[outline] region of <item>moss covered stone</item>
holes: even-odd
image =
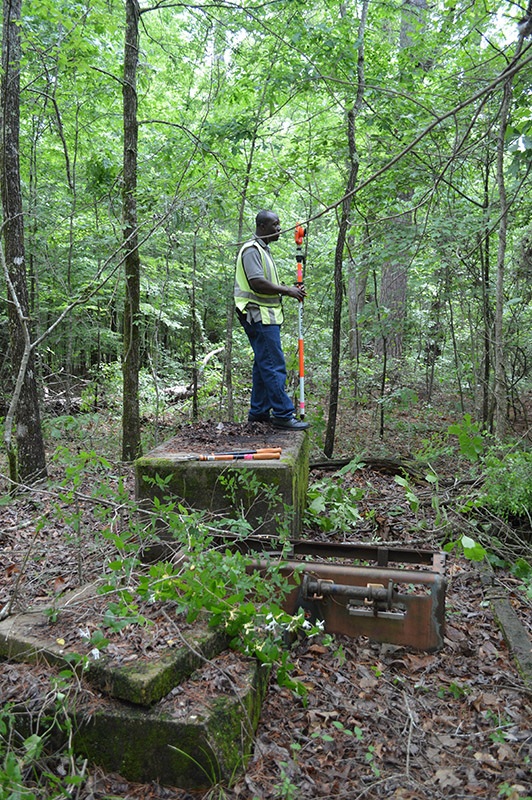
[[[125,665],[116,665],[103,651],[99,661],[90,661],[83,673],[85,678],[109,696],[144,706],[150,706],[164,696],[185,679],[207,659],[211,659],[227,647],[228,639],[224,630],[209,628],[205,620],[199,619],[194,625],[182,633],[186,643],[158,657],[149,659],[139,658]],[[47,620],[43,613],[36,611],[30,614],[16,615],[0,622],[0,657],[30,663],[44,662],[61,666],[70,666],[74,650],[62,646],[50,635]]]
[[[219,781],[228,781],[237,770],[244,768],[252,746],[252,742],[268,677],[268,671],[251,660],[244,686],[237,694],[224,694],[189,712],[181,719],[155,705],[151,710],[143,710],[110,701],[91,711],[90,719],[84,720],[84,708],[78,708],[78,728],[74,743],[75,751],[108,770],[117,772],[129,780],[145,783],[156,780],[160,783],[190,789],[204,788]]]
[[[290,445],[283,449],[280,460],[262,461],[215,461],[205,462],[186,460],[181,453],[173,453],[166,442],[135,462],[136,496],[139,501],[152,501],[156,498],[161,502],[177,500],[190,508],[208,510],[233,518],[243,508],[247,519],[257,533],[276,534],[281,526],[287,527],[290,536],[296,536],[300,533],[307,495],[309,446],[307,433],[302,432],[291,434]],[[257,491],[250,487],[246,478],[252,476],[263,486]],[[163,480],[164,489],[157,480],[156,475]],[[243,481],[238,480],[239,475],[243,477]]]
[[[88,679],[110,696],[141,705],[148,706],[159,700],[184,680],[203,663],[204,658],[209,659],[221,652],[228,644],[228,639],[224,631],[217,629],[209,629],[205,623],[198,623],[191,631],[186,631],[183,635],[187,643],[155,659],[138,659],[132,663],[122,666],[115,666],[105,657],[100,661],[91,663],[88,672]]]

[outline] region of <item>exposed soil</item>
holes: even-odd
[[[448,562],[447,623],[444,648],[436,653],[415,652],[409,648],[376,644],[363,637],[335,637],[332,647],[324,645],[321,637],[299,640],[290,652],[295,674],[308,688],[307,704],[276,684],[272,676],[258,727],[255,748],[245,772],[229,787],[216,787],[211,797],[231,800],[399,798],[403,800],[453,798],[525,798],[532,794],[532,700],[488,604],[475,564],[451,555]],[[101,533],[105,528],[118,535],[124,523],[116,509],[103,522],[90,498],[92,475],[79,488],[79,520],[64,519],[71,504],[61,499],[59,487],[29,493],[0,507],[0,610],[16,595],[11,609],[21,611],[38,603],[51,604],[64,591],[89,582],[105,582],[110,574],[107,564],[116,556],[116,542]],[[439,547],[444,536],[453,539],[462,522],[451,513],[453,488],[440,493],[441,508],[449,509],[445,520],[436,514],[431,487],[412,485],[421,506],[414,511],[392,475],[365,468],[338,477],[344,490],[365,489],[358,506],[362,518],[351,530],[326,532],[318,527],[305,529],[305,536],[322,539],[387,543],[416,547]],[[81,785],[74,790],[78,800],[111,798],[197,800],[204,795],[152,784],[138,785],[87,766]],[[194,428],[185,424],[172,439],[172,448],[201,452],[272,442],[270,426],[225,426],[220,440],[213,422]],[[0,697],[4,700],[24,699],[38,708],[50,685],[51,668],[4,663],[0,663]],[[160,607],[152,607],[156,632],[127,628],[112,633],[119,660],[143,654],[151,657],[172,638],[172,630]],[[177,704],[221,683],[231,692],[231,677],[238,677],[238,653],[222,656],[229,675],[208,664],[162,702]],[[106,608],[86,606],[61,627],[60,638],[76,637],[79,627],[93,630],[104,621]],[[496,578],[502,591],[508,592],[530,635],[531,605],[512,577],[501,571]],[[131,475],[117,468],[108,488],[116,488],[121,481],[131,493]],[[456,460],[437,467],[441,476],[456,478]],[[58,484],[65,474],[58,464],[53,468]],[[313,471],[313,482],[330,473]],[[274,431],[276,439],[290,434]],[[343,428],[348,443],[348,425]]]
[[[207,454],[219,452],[251,451],[255,449],[267,447],[288,447],[293,434],[275,428],[271,425],[266,423],[236,423],[207,421],[190,424],[179,424],[176,434],[156,448],[158,453],[172,453],[181,452],[195,454]]]

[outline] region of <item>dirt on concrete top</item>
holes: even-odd
[[[242,423],[220,422],[209,420],[202,422],[180,424],[174,436],[154,449],[158,454],[188,452],[194,455],[198,454],[218,452],[251,451],[255,449],[266,447],[280,447],[284,450],[289,448],[294,442],[295,434],[274,428],[270,423]]]

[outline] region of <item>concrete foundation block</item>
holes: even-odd
[[[236,772],[244,769],[253,745],[253,740],[268,679],[268,671],[250,659],[246,675],[241,676],[239,689],[234,693],[220,692],[207,703],[198,705],[183,715],[162,704],[158,704],[150,709],[141,709],[110,701],[90,712],[90,718],[82,722],[76,734],[74,745],[76,752],[112,772],[117,772],[128,780],[143,783],[154,782],[189,789],[202,789],[218,782],[228,782]],[[83,719],[84,710],[81,706],[77,711],[78,722]]]
[[[309,444],[306,432],[283,434],[281,457],[274,460],[198,461],[194,452],[174,449],[171,441],[154,449],[135,462],[136,496],[138,501],[153,502],[155,497],[161,502],[176,499],[187,508],[207,510],[228,517],[244,515],[256,534],[276,535],[282,527],[292,538],[300,534],[307,493],[309,465]],[[156,483],[157,474],[164,482],[164,489]]]

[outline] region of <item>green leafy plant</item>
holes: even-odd
[[[480,502],[505,519],[510,515],[528,517],[532,516],[532,453],[524,451],[510,452],[502,458],[491,455],[486,458],[484,473],[484,482]]]
[[[24,740],[21,747],[14,748],[12,737],[14,717],[11,707],[7,705],[0,712],[0,800],[35,800],[35,793],[24,787],[24,773],[29,762],[39,754],[42,746],[41,737],[31,736]]]
[[[419,499],[413,490],[408,480],[401,476],[396,475],[394,481],[405,488],[405,495],[410,507],[413,512],[418,512],[420,505]]]
[[[111,574],[101,591],[118,592],[120,602],[109,607],[106,617],[112,629],[134,619],[137,612],[137,599],[149,602],[168,602],[179,613],[186,613],[188,621],[193,621],[200,613],[207,612],[210,625],[224,627],[233,645],[268,666],[276,665],[277,682],[305,698],[307,691],[305,685],[291,677],[293,667],[285,646],[286,640],[299,632],[310,637],[321,633],[320,622],[312,626],[301,612],[292,616],[281,609],[282,600],[299,580],[297,571],[289,580],[282,572],[285,562],[278,553],[272,558],[263,553],[263,570],[250,569],[254,556],[218,545],[225,531],[235,532],[235,520],[207,519],[204,511],[188,511],[172,501],[155,500],[156,519],[172,531],[176,546],[181,548],[185,558],[176,565],[170,562],[158,562],[146,568],[133,570],[131,566],[140,567],[133,555],[107,563]],[[265,496],[272,504],[277,502],[276,492],[251,476],[243,485],[252,497]],[[225,476],[228,491],[237,493],[242,487],[237,476],[230,473]],[[242,537],[250,533],[249,526],[240,531]],[[279,544],[282,552],[284,538],[281,534]]]
[[[457,423],[453,424],[448,427],[448,433],[457,435],[462,454],[469,460],[473,462],[477,462],[484,451],[484,438],[481,433],[479,424],[473,420],[469,414],[465,414],[462,423]]]
[[[438,527],[442,522],[447,523],[447,516],[445,508],[440,504],[439,487],[439,480],[438,476],[434,470],[432,470],[426,474],[425,478],[433,488],[433,492],[431,502],[431,506],[435,513],[434,526]]]
[[[240,469],[229,469],[219,476],[218,480],[224,488],[224,495],[227,499],[236,513],[236,521],[231,523],[231,532],[243,535],[248,535],[253,532],[253,528],[248,519],[250,513],[259,503],[264,510],[262,514],[256,518],[256,524],[260,525],[267,519],[275,519],[278,537],[284,542],[289,536],[291,519],[293,515],[293,509],[283,505],[283,513],[279,514],[279,499],[278,490],[275,484],[267,484],[260,480],[254,472]],[[225,520],[223,524],[227,527],[229,521]]]
[[[522,791],[526,791],[526,787],[519,785],[502,782],[498,788],[498,795],[499,797],[515,799],[519,798],[519,800],[532,800],[532,795],[528,794],[526,796],[521,793]]]
[[[375,777],[379,778],[381,773],[380,769],[378,767],[375,760],[375,749],[374,745],[369,745],[365,757],[367,763],[371,769]]]
[[[0,709],[0,800],[36,800],[42,798],[71,797],[73,789],[84,781],[72,749],[71,737],[73,721],[69,712],[71,696],[75,690],[77,683],[74,672],[70,669],[66,669],[50,680],[50,688],[39,716],[39,729],[23,739],[17,732],[16,714],[12,705],[8,704]],[[68,774],[59,775],[48,764],[49,755],[46,751],[47,745],[53,734],[55,757],[60,757],[71,766]],[[65,744],[57,750],[58,731]]]
[[[294,783],[288,771],[289,763],[287,762],[279,762],[280,770],[280,781],[275,786],[275,796],[281,800],[295,800],[299,795],[299,789]]]
[[[453,681],[448,687],[443,687],[438,690],[438,697],[443,698],[449,694],[457,700],[465,697],[472,692],[469,686],[461,684],[457,682]]]
[[[512,574],[517,578],[522,581],[521,588],[530,601],[532,598],[532,564],[528,561],[522,558],[517,558],[515,562],[510,567]]]
[[[461,553],[466,559],[474,561],[482,561],[487,556],[487,552],[483,546],[468,536],[464,535],[452,542],[448,542],[443,548],[446,552],[451,552],[454,550],[460,554]]]
[[[419,461],[430,462],[442,456],[450,456],[453,452],[453,446],[449,441],[448,432],[435,432],[430,434],[427,438],[422,439],[420,447],[415,451],[415,456]]]
[[[304,522],[311,527],[317,527],[326,532],[334,530],[345,532],[350,531],[362,518],[357,506],[364,493],[362,489],[349,488],[345,490],[339,478],[329,478],[313,483],[308,492],[308,503],[305,513]]]

